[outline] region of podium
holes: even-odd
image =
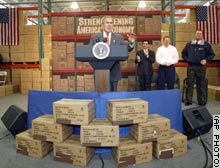
[[[75,59],[78,61],[87,62],[91,65],[94,70],[95,82],[95,91],[107,92],[110,91],[110,70],[116,61],[123,61],[128,59],[128,50],[127,45],[110,45],[109,47],[110,51],[108,56],[104,59],[99,59],[94,56],[93,51],[93,45],[86,45],[84,46],[76,46],[76,50]],[[102,87],[105,86],[105,88]]]

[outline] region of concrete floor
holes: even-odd
[[[0,168],[45,168],[76,168],[81,166],[74,166],[70,164],[58,162],[53,160],[53,154],[52,152],[43,159],[37,159],[20,154],[16,154],[15,139],[13,136],[10,135],[0,140]],[[145,168],[202,168],[205,163],[205,156],[203,148],[200,142],[198,142],[195,138],[188,141],[188,151],[186,155],[179,157],[168,159],[160,160],[154,159],[148,163],[131,166],[128,167]],[[22,95],[18,93],[17,94],[9,95],[4,97],[0,97],[0,117],[5,113],[10,105],[16,105],[20,107],[25,110],[27,110],[27,103],[28,99],[27,95]],[[220,115],[220,102],[212,100],[209,100],[206,107],[211,114],[216,114]],[[104,154],[102,155],[104,162],[104,168],[116,168],[117,166],[111,155]],[[98,155],[95,155],[93,159],[89,163],[87,167],[90,168],[97,168],[102,167],[102,163]],[[2,137],[8,133],[8,131],[0,120],[0,137]],[[212,130],[202,136],[202,138],[212,144]],[[194,102],[193,105],[185,107],[182,103],[182,109],[192,108],[198,106]],[[212,161],[210,156],[209,159],[209,166]]]

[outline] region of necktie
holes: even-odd
[[[109,33],[106,33],[107,43],[108,47],[110,44]]]

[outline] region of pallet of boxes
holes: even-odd
[[[140,99],[125,99],[123,100],[109,100],[108,105],[108,117],[113,125],[129,125],[130,129],[130,133],[128,137],[120,137],[119,146],[114,148],[112,154],[119,166],[124,166],[150,162],[153,154],[157,159],[162,159],[169,158],[186,154],[187,150],[187,137],[175,130],[170,129],[170,120],[158,114],[148,115],[148,102]]]
[[[36,157],[42,157],[52,149],[51,141],[53,144],[54,160],[73,164],[74,165],[86,166],[93,156],[95,152],[93,147],[112,147],[112,154],[119,167],[150,162],[153,154],[159,159],[169,158],[185,154],[187,150],[187,137],[174,130],[170,129],[170,120],[158,114],[148,115],[148,102],[138,98],[133,98],[129,99],[120,99],[108,100],[107,106],[108,112],[108,119],[94,119],[94,100],[70,99],[62,99],[53,103],[53,115],[45,115],[35,119],[32,122],[32,134],[29,133],[28,138],[25,137],[27,133],[18,134],[16,138],[17,142],[17,152]],[[120,127],[124,127],[122,126],[127,125],[131,132],[126,135],[120,136]],[[80,135],[72,135],[74,125],[80,125]],[[30,151],[35,149],[40,149],[45,152],[42,152],[38,155],[31,154],[39,151],[34,151],[31,153]],[[36,144],[41,142],[41,148],[30,146]],[[25,132],[31,132],[29,130]]]
[[[94,116],[94,105],[93,100],[67,99],[62,99],[53,103],[53,115],[44,115],[32,120],[32,129],[26,131],[17,135],[16,136],[16,148],[17,152],[34,157],[38,158],[42,158],[47,154],[53,149],[54,160],[57,161],[73,164],[73,165],[86,166],[92,158],[94,154],[94,148],[82,146],[80,142],[80,136],[73,134],[73,129],[75,125],[87,125],[93,120]]]

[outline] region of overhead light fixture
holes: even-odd
[[[76,2],[72,2],[71,4],[71,8],[74,9],[78,9],[79,7],[78,3]]]
[[[145,1],[139,1],[138,6],[140,8],[145,8],[146,6],[146,5]]]
[[[213,1],[214,3],[214,0],[210,0],[204,4],[202,5],[205,6],[210,6]]]
[[[177,21],[179,23],[186,23],[186,17],[183,18]]]
[[[0,8],[2,8],[13,7],[11,6],[10,5],[5,2],[7,1],[1,0],[0,0],[1,6],[0,4]],[[5,5],[4,6],[4,4],[5,4]]]

